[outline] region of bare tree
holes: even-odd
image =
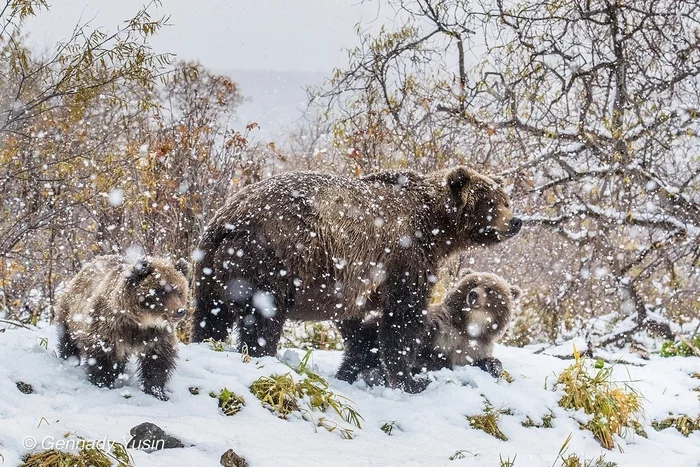
[[[365,37],[362,46],[353,52],[348,69],[339,71],[320,95],[341,109],[340,127],[351,121],[368,129],[373,126],[364,115],[381,115],[381,127],[403,159],[424,165],[414,149],[422,139],[447,143],[444,150],[428,152],[434,165],[466,161],[506,176],[520,205],[528,211],[530,228],[556,232],[560,243],[556,250],[576,255],[548,281],[545,293],[554,302],[588,310],[593,315],[613,314],[633,320],[623,332],[601,340],[606,344],[644,328],[670,337],[670,327],[650,318],[650,310],[659,311],[658,319],[676,305],[684,283],[697,283],[700,254],[700,160],[697,153],[700,122],[700,6],[694,1],[535,0],[507,3],[486,1],[476,4],[454,0],[406,0],[389,2],[406,24],[398,30]],[[504,248],[517,249],[531,265],[548,266],[551,251],[536,242],[530,246],[516,243]],[[697,314],[691,299],[683,303],[685,319]],[[559,304],[552,311],[564,311]]]

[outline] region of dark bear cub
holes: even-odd
[[[424,336],[418,349],[413,374],[456,366],[475,365],[497,378],[502,372],[501,362],[493,356],[493,346],[506,330],[521,292],[518,287],[510,285],[502,278],[494,274],[465,271],[456,286],[447,293],[443,301],[430,306],[425,324]],[[358,332],[347,339],[344,359],[338,372],[338,378],[352,383],[359,377],[371,384],[384,384],[384,372],[377,354],[379,344],[379,317],[373,317],[365,321]]]
[[[162,258],[146,257],[129,264],[121,255],[98,256],[86,264],[70,282],[58,305],[59,357],[66,359],[72,357],[86,360],[88,379],[99,387],[112,387],[117,377],[124,372],[129,355],[137,356],[139,363],[139,375],[145,392],[163,400],[168,400],[164,388],[176,365],[177,353],[177,340],[174,329],[177,322],[186,316],[188,298],[187,263],[182,260],[175,265]]]
[[[241,189],[220,209],[209,223],[199,246],[201,257],[195,264],[195,310],[193,314],[192,340],[197,343],[207,338],[224,339],[234,327],[239,331],[241,348],[244,344],[252,356],[275,355],[285,319],[337,321],[346,333],[354,334],[369,310],[377,310],[382,316],[379,326],[379,354],[389,385],[413,393],[422,391],[427,383],[412,379],[416,341],[423,329],[432,277],[444,258],[469,247],[492,245],[517,235],[522,221],[511,213],[509,197],[495,181],[465,166],[427,174],[404,171],[388,171],[355,178],[311,172],[290,172],[266,179]]]

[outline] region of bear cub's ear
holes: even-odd
[[[522,289],[521,289],[517,286],[512,285],[510,288],[511,295],[514,300],[519,300],[521,297],[523,293]]]
[[[174,266],[176,270],[182,273],[186,278],[189,277],[190,269],[190,265],[188,261],[183,258],[180,258],[175,264]]]
[[[468,275],[474,274],[477,272],[470,268],[461,268],[458,273],[458,279],[461,279]]]
[[[499,175],[489,175],[489,178],[494,181],[497,185],[502,186],[504,185],[505,181],[503,177]]]
[[[150,261],[147,257],[140,257],[136,262],[131,269],[128,275],[128,280],[132,283],[136,283],[142,280],[154,271],[154,267]]]

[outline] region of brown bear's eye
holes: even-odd
[[[469,305],[472,306],[476,305],[478,301],[478,294],[477,292],[473,290],[469,292],[467,299]]]

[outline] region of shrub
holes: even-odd
[[[282,347],[291,347],[303,349],[340,350],[344,348],[342,338],[339,331],[333,323],[329,321],[321,322],[295,322],[285,326],[281,342]]]
[[[662,347],[659,353],[661,357],[673,357],[678,356],[683,357],[700,356],[697,349],[700,349],[700,335],[697,335],[694,340],[690,341],[681,338],[680,341],[675,343],[672,341],[667,341],[662,344]]]

